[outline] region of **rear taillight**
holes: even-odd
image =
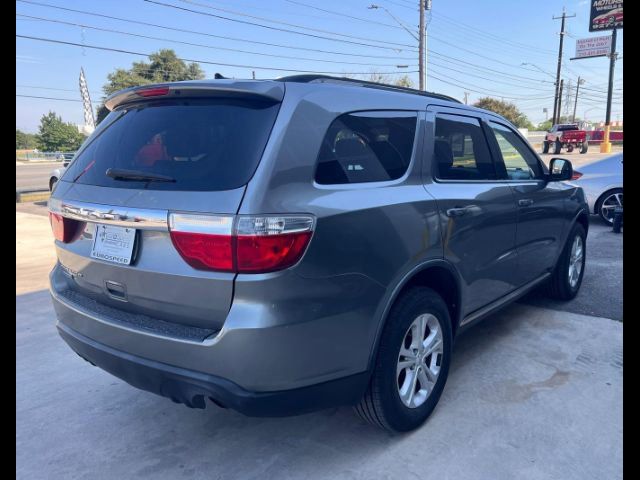
[[[57,213],[49,212],[50,223],[55,239],[63,243],[71,243],[78,239],[84,229],[86,223],[80,221],[64,217]]]
[[[202,270],[235,271],[233,249],[233,216],[221,216],[190,214],[170,213],[169,220],[170,236],[175,247],[186,262],[194,268]]]
[[[157,87],[153,88],[149,88],[147,89],[138,90],[135,92],[136,94],[144,97],[163,96],[168,94],[169,92],[169,88],[167,87]]]
[[[170,234],[175,247],[188,264],[197,269],[224,271],[240,273],[265,273],[283,269],[291,266],[298,262],[306,250],[313,232],[314,220],[312,216],[237,216],[223,216],[170,213],[169,218]]]
[[[573,171],[572,180],[576,180],[582,177],[583,175],[584,174],[578,171]]]

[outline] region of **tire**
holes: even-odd
[[[543,143],[542,153],[547,154],[549,150],[549,142],[545,140]]]
[[[56,177],[52,177],[49,182],[49,188],[50,192],[52,192],[58,180]]]
[[[556,140],[554,143],[554,154],[559,154],[561,153],[562,143],[560,140]]]
[[[597,201],[595,207],[595,211],[600,217],[607,225],[612,225],[614,216],[613,215],[613,211],[610,212],[608,208],[603,209],[602,206],[607,202],[607,206],[611,204],[615,205],[616,202],[609,201],[611,198],[615,199],[619,198],[619,201],[617,203],[623,204],[623,188],[614,188],[603,193]],[[614,196],[619,195],[619,197]]]
[[[442,298],[432,289],[424,287],[413,287],[401,295],[396,301],[389,313],[382,335],[370,383],[365,394],[355,409],[360,417],[372,424],[392,432],[403,432],[412,430],[423,424],[433,411],[440,397],[447,379],[451,359],[452,345],[452,328],[448,309]],[[420,340],[415,343],[411,332],[419,331],[421,324],[429,339],[433,334],[434,344],[440,339],[441,350],[435,358],[432,354],[424,357],[425,363],[420,362],[421,355],[417,355],[418,360],[410,367],[398,370],[402,347],[404,352],[415,353],[414,346],[425,347]],[[419,370],[423,379],[435,380],[435,384],[425,380],[425,389],[420,380]],[[409,364],[413,361],[407,356],[402,356],[404,363]],[[438,368],[439,361],[439,370],[434,377],[433,367]],[[417,378],[414,384],[410,383],[414,374]],[[401,397],[400,389],[405,389],[406,394]],[[418,330],[412,329],[413,324]]]
[[[572,145],[568,145],[567,148],[567,152],[570,153],[574,150],[574,146]]]
[[[584,228],[580,223],[576,223],[572,228],[564,247],[555,267],[548,285],[548,294],[554,299],[567,301],[573,299],[577,294],[580,288],[584,274],[586,257],[586,234]],[[570,269],[572,265],[579,266],[578,271],[573,270],[573,278],[575,278],[575,284],[570,278]],[[581,246],[581,255],[579,260],[575,261],[578,250]],[[574,250],[577,238],[580,238],[577,248]]]
[[[588,149],[588,141],[586,141],[582,143],[580,150],[580,154],[584,154],[587,153]]]

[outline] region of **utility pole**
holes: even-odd
[[[470,93],[465,91],[464,94],[464,101],[465,105],[468,104],[468,97]]]
[[[426,89],[425,80],[425,11],[425,0],[419,0],[419,89],[423,91]]]
[[[566,89],[565,108],[564,106],[565,111],[564,113],[566,118],[568,119],[569,115],[569,111],[570,105],[572,98],[572,82],[570,78]]]
[[[563,8],[562,17],[552,17],[553,20],[561,19],[561,26],[559,46],[559,52],[558,57],[556,78],[555,87],[555,96],[554,105],[553,122],[554,124],[559,123],[560,112],[559,109],[556,109],[556,105],[560,106],[561,102],[559,97],[560,85],[561,68],[563,47],[563,43],[565,32],[565,22],[566,18],[572,18],[576,16],[575,14],[568,16],[565,11],[564,6]]]
[[[603,153],[611,153],[610,132],[610,124],[612,97],[614,78],[614,70],[616,58],[617,56],[616,49],[617,29],[615,27],[612,32],[610,56],[609,81],[607,99],[606,115],[605,122],[603,142],[601,143],[600,152]]]
[[[579,86],[586,81],[579,76],[577,81],[575,98],[572,122],[575,122],[576,116],[578,98],[579,90]]]
[[[553,124],[558,124],[560,123],[562,99],[563,87],[563,79],[561,79],[559,85],[558,95],[556,107],[557,107],[556,112],[557,110],[557,117],[554,121]]]

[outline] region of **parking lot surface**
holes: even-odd
[[[16,243],[16,253],[25,256],[42,249],[42,259],[28,263],[30,279],[19,292],[23,268],[17,268],[16,305],[16,477],[22,479],[112,478],[195,479],[305,478],[384,479],[615,479],[622,478],[622,323],[608,318],[622,319],[621,260],[622,238],[594,219],[589,236],[585,282],[577,300],[559,306],[534,293],[458,337],[448,382],[435,413],[421,429],[405,435],[391,435],[363,423],[346,407],[290,418],[250,418],[209,404],[205,410],[193,410],[132,387],[78,358],[58,336],[46,284],[53,249],[44,206],[22,205],[16,215],[17,239],[31,231],[32,243]],[[591,296],[606,292],[607,312],[594,303]]]

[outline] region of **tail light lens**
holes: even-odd
[[[302,256],[311,238],[313,225],[313,217],[263,217],[239,217],[236,230],[237,238],[237,264],[239,272],[250,273],[263,273],[286,268],[295,264]]]
[[[234,226],[234,216],[220,216],[171,213],[169,217],[170,234],[175,247],[188,264],[197,269],[235,272],[240,273],[265,273],[284,269],[297,263],[305,252],[313,233],[314,219],[310,216],[238,216]]]
[[[573,171],[572,180],[576,180],[582,177],[583,175],[584,174],[578,171]]]
[[[234,240],[233,235],[233,216],[220,216],[171,213],[169,219],[170,236],[175,247],[186,262],[194,268],[202,270],[235,271],[233,246]]]
[[[50,223],[55,239],[63,243],[71,243],[79,238],[85,226],[85,222],[80,221],[64,217],[57,213],[49,212]]]

